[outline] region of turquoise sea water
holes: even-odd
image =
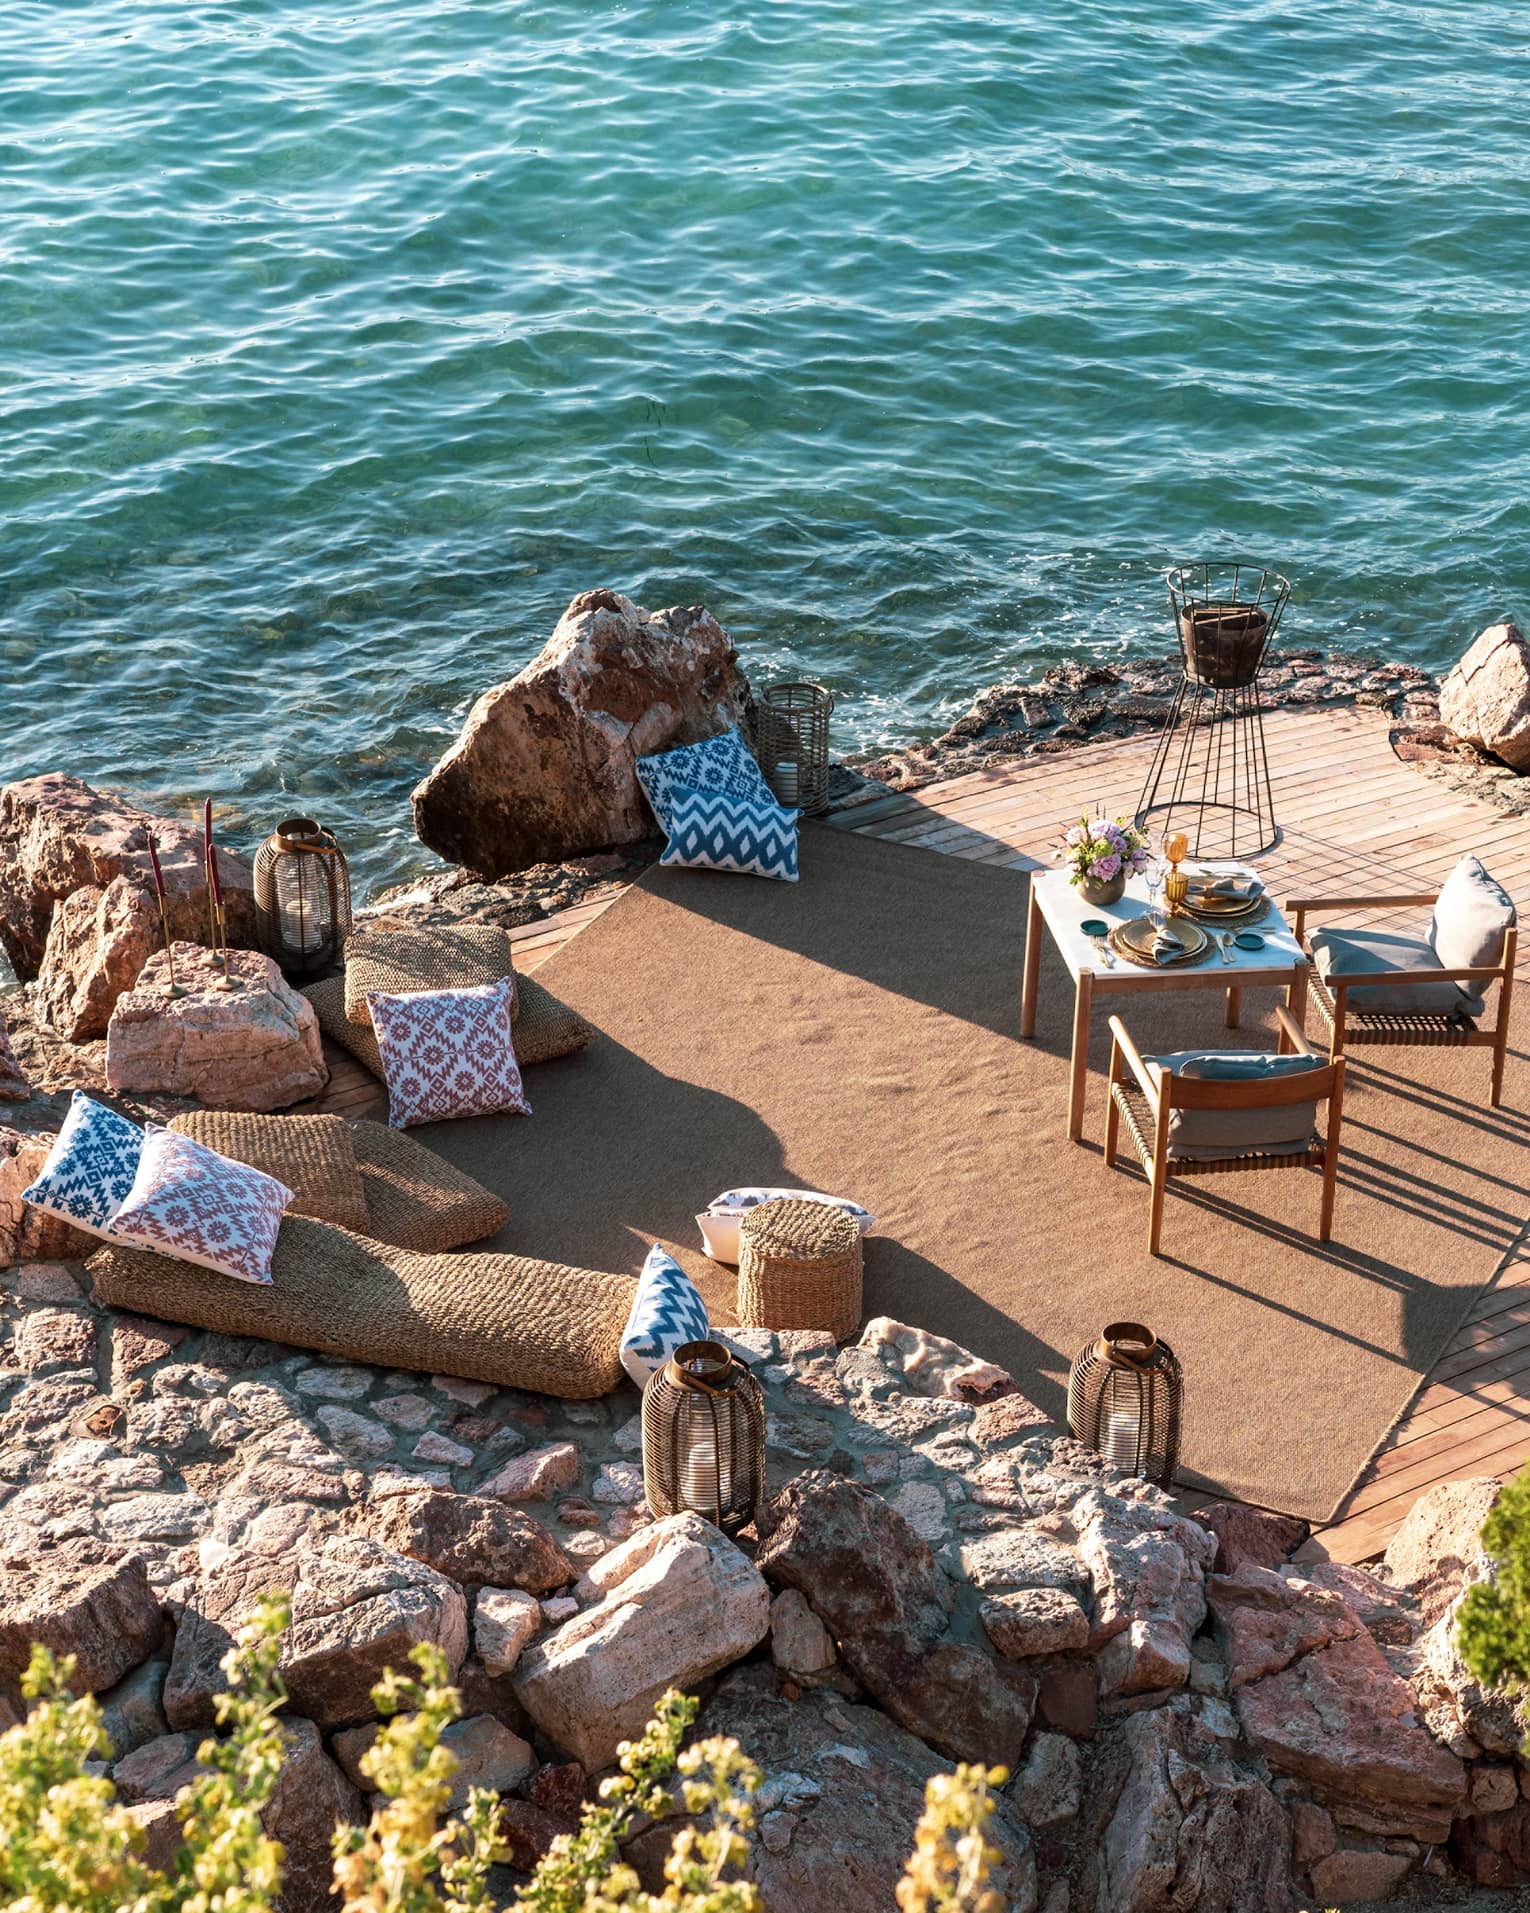
[[[479,690],[530,658],[575,590],[613,584],[650,605],[705,600],[733,632],[756,674],[812,672],[841,691],[836,743],[869,747],[926,733],[983,685],[1065,655],[1167,646],[1162,565],[1231,545],[1284,565],[1297,583],[1286,635],[1446,663],[1490,617],[1525,607],[1530,533],[1530,14],[1486,1],[1049,0],[1007,9],[927,0],[511,4],[506,0],[49,0],[0,10],[0,774],[66,767],[164,804],[214,793],[238,842],[300,804],[337,826],[368,881],[416,868],[406,797]]]

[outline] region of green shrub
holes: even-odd
[[[1482,1546],[1497,1562],[1496,1580],[1473,1585],[1467,1592],[1459,1612],[1457,1642],[1460,1654],[1475,1679],[1487,1686],[1522,1691],[1530,1686],[1530,1472],[1529,1468],[1505,1487],[1481,1531]]]
[[[206,1771],[176,1803],[184,1840],[171,1871],[161,1875],[142,1864],[143,1833],[105,1778],[88,1773],[86,1763],[111,1758],[97,1701],[68,1694],[72,1666],[35,1647],[24,1690],[33,1704],[26,1720],[0,1736],[0,1906],[18,1913],[272,1913],[280,1889],[282,1850],[260,1824],[282,1766],[280,1638],[288,1617],[284,1600],[263,1601],[223,1664],[230,1690],[216,1701],[223,1736],[203,1743],[198,1757]],[[762,1913],[758,1890],[739,1877],[761,1774],[732,1739],[712,1738],[682,1747],[698,1703],[671,1690],[638,1741],[622,1745],[617,1771],[583,1810],[578,1831],[558,1837],[510,1913]],[[442,1740],[461,1707],[439,1650],[423,1644],[411,1655],[418,1679],[389,1670],[373,1694],[384,1725],[361,1765],[381,1799],[366,1827],[336,1827],[334,1880],[345,1913],[490,1913],[489,1868],[502,1857],[496,1795],[475,1789],[459,1817],[447,1812],[457,1760]],[[984,1835],[1003,1770],[963,1767],[931,1780],[907,1873],[896,1894],[901,1913],[1000,1913],[1001,1901],[985,1885],[995,1856]],[[680,1813],[685,1820],[670,1844],[662,1893],[650,1895],[621,1856],[620,1842],[644,1823]]]

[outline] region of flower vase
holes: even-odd
[[[1122,871],[1112,878],[1104,881],[1083,878],[1079,884],[1080,895],[1087,904],[1098,907],[1114,904],[1123,897],[1126,886],[1126,873]]]

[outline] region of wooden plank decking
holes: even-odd
[[[1488,852],[1494,873],[1519,897],[1530,896],[1530,819],[1513,818],[1399,761],[1389,747],[1385,720],[1363,710],[1320,708],[1267,714],[1266,727],[1280,842],[1258,864],[1275,895],[1425,890],[1438,885],[1464,850]],[[1530,1248],[1524,1244],[1478,1301],[1355,1487],[1336,1521],[1315,1535],[1303,1554],[1356,1562],[1379,1552],[1416,1497],[1435,1482],[1476,1474],[1508,1475],[1530,1457]],[[1135,738],[958,777],[910,795],[890,794],[840,812],[831,819],[836,826],[1023,870],[1046,865],[1061,820],[1097,804],[1112,813],[1131,810],[1144,778],[1155,740]],[[518,962],[529,971],[607,906],[609,898],[513,933]],[[353,1115],[378,1113],[378,1085],[350,1059],[330,1049],[334,1078],[320,1106]]]

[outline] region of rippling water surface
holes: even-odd
[[[1530,536],[1530,15],[1484,1],[1047,0],[992,9],[929,0],[509,4],[504,0],[49,0],[0,11],[0,773],[66,767],[167,804],[212,791],[238,841],[299,802],[337,825],[369,881],[417,868],[406,797],[479,690],[529,659],[574,591],[611,583],[650,605],[705,600],[735,635],[754,673],[812,672],[841,690],[836,742],[868,747],[925,733],[984,684],[1065,656],[1167,643],[1160,569],[1171,558],[1234,545],[1284,565],[1298,584],[1286,632],[1445,664],[1488,618],[1524,605]]]

